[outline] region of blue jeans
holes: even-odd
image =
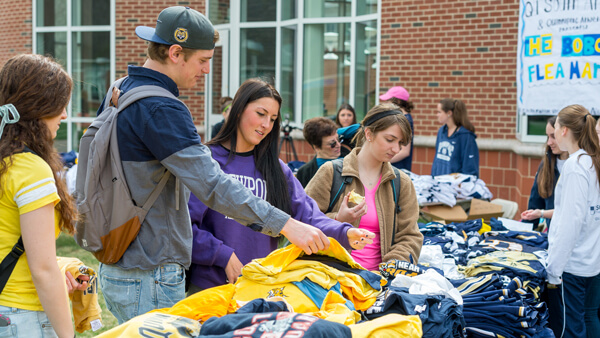
[[[0,337],[30,337],[34,338],[43,337],[57,337],[57,336],[44,311],[33,311],[16,308],[6,307],[0,305],[0,314],[9,318],[12,324],[8,326],[0,327]]]
[[[155,309],[171,307],[179,301],[185,298],[185,270],[180,264],[164,264],[152,270],[131,269],[126,270],[114,265],[100,264],[99,268],[99,283],[108,309],[116,318],[120,324],[130,319]]]
[[[581,277],[566,273],[562,274],[563,283],[555,289],[548,289],[548,303],[550,315],[550,325],[556,337],[560,337],[564,329],[564,337],[598,337],[600,327],[600,323],[597,315],[600,302],[600,275],[592,277]],[[563,313],[566,319],[563,319]]]

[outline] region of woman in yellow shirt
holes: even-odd
[[[57,265],[55,240],[61,230],[72,234],[76,211],[65,184],[60,175],[63,165],[53,143],[62,120],[66,118],[66,109],[72,90],[72,80],[59,64],[44,56],[23,54],[10,58],[0,71],[0,239],[0,259],[4,259],[21,236],[25,248],[0,295],[0,314],[10,319],[10,325],[0,327],[0,336],[39,337],[74,337],[74,331],[66,291],[74,286],[72,277],[67,279],[67,284]]]

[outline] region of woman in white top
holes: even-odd
[[[547,269],[549,293],[550,322],[556,337],[586,337],[599,337],[600,333],[597,313],[600,302],[600,147],[595,128],[595,120],[585,107],[578,105],[571,105],[561,110],[556,121],[554,135],[560,149],[569,153],[569,157],[565,163],[556,187],[555,209],[552,225],[549,230],[548,264]]]

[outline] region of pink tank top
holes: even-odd
[[[381,176],[374,188],[369,190],[365,186],[365,198],[367,205],[367,212],[361,219],[359,225],[359,229],[365,229],[374,233],[375,237],[372,244],[368,244],[361,250],[353,250],[351,255],[355,261],[369,271],[378,270],[378,266],[382,261],[381,255],[380,232],[379,223],[375,201],[375,194],[381,182]]]

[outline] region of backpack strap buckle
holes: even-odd
[[[15,259],[17,259],[23,254],[25,250],[22,242],[22,238],[19,238],[19,239],[15,245],[13,247],[10,253]]]
[[[110,104],[113,106],[117,107],[118,105],[118,99],[121,93],[121,92],[117,87],[113,87],[112,96],[111,94]]]

